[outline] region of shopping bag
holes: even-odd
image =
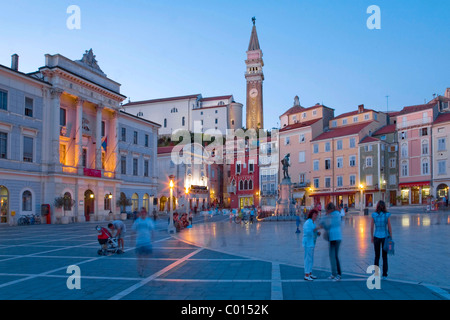
[[[385,251],[390,255],[394,255],[395,251],[395,244],[392,238],[391,237],[387,237],[385,240],[383,248],[384,252]]]

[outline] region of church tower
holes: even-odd
[[[263,83],[264,77],[262,68],[264,65],[262,58],[263,54],[260,48],[255,23],[255,17],[252,18],[253,24],[250,41],[247,52],[246,69],[245,77],[247,82],[246,115],[246,129],[252,128],[256,130],[260,128],[264,128],[263,115]]]

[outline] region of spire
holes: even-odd
[[[255,17],[252,18],[253,26],[250,41],[248,49],[248,51],[260,50],[259,42],[256,30],[255,21],[256,20]]]

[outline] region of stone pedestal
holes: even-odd
[[[292,184],[290,178],[283,178],[279,186],[279,198],[276,205],[275,214],[278,216],[294,216],[296,212],[295,211],[295,203],[292,197]]]

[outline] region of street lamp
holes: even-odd
[[[189,189],[187,186],[185,189],[186,205],[186,214],[189,215],[189,198],[188,200],[189,193]]]
[[[173,177],[172,175],[169,177],[170,181],[169,183],[170,193],[169,203],[170,207],[170,219],[168,229],[168,233],[175,233],[176,229],[175,231],[173,216],[173,188],[174,186]]]
[[[364,187],[363,184],[361,184],[359,185],[360,191],[360,215],[363,215],[363,191]]]

